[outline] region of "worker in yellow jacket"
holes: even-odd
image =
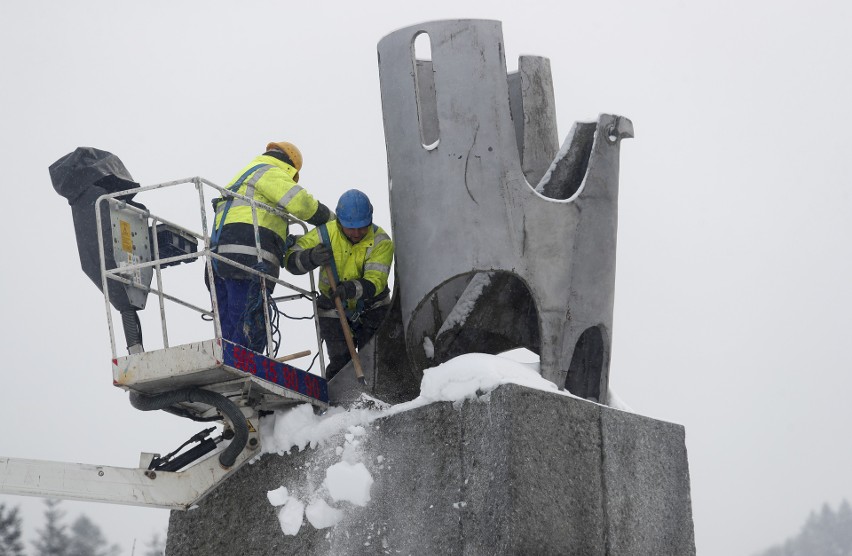
[[[225,195],[214,201],[215,212],[214,229],[211,240],[215,252],[228,259],[267,274],[277,277],[286,255],[288,235],[288,221],[258,205],[257,214],[259,246],[256,242],[253,221],[252,208],[249,202],[241,198]],[[303,161],[302,153],[290,142],[272,142],[267,145],[265,153],[252,160],[228,185],[229,190],[278,209],[316,226],[334,218],[334,214],[298,183]],[[266,345],[265,319],[259,278],[224,261],[215,261],[214,266],[214,278],[223,338],[262,353]],[[267,287],[270,293],[275,283],[267,280]],[[260,247],[260,262],[257,247]]]
[[[293,274],[304,274],[320,266],[330,265],[338,286],[333,292],[325,273],[321,273],[319,281],[320,296],[317,301],[320,330],[330,359],[326,369],[326,379],[330,380],[351,358],[333,298],[338,297],[343,301],[356,346],[360,349],[372,338],[388,311],[391,301],[388,288],[388,282],[394,251],[393,243],[386,231],[372,223],[373,208],[366,194],[354,189],[344,193],[340,198],[335,211],[337,215],[336,221],[321,225],[299,238],[288,252],[285,267]]]

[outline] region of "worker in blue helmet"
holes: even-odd
[[[351,359],[338,315],[335,310],[334,297],[342,299],[356,346],[360,349],[371,339],[387,313],[391,302],[388,287],[388,283],[394,250],[393,242],[387,232],[373,223],[373,208],[367,195],[355,188],[341,195],[336,208],[337,219],[319,226],[297,240],[287,253],[285,267],[293,274],[304,274],[329,262],[338,287],[333,291],[325,273],[320,273],[319,283],[320,295],[317,301],[320,330],[330,359],[326,369],[326,379],[330,379]]]

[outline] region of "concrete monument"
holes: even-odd
[[[360,462],[373,477],[369,504],[339,504],[343,517],[333,526],[301,524],[296,535],[285,534],[265,493],[283,485],[307,501],[323,497],[323,472],[343,455],[344,430],[326,445],[278,457],[271,454],[240,470],[193,511],[172,513],[166,553],[175,556],[198,554],[559,554],[583,556],[693,556],[695,552],[684,428],[607,407],[615,268],[619,148],[622,139],[632,136],[632,122],[620,116],[602,115],[597,122],[576,124],[559,150],[548,59],[521,56],[517,73],[507,73],[500,22],[457,20],[426,23],[397,31],[379,41],[379,66],[389,169],[392,232],[396,245],[396,281],[393,308],[371,346],[361,352],[371,392],[394,403],[415,397],[423,369],[467,352],[497,353],[522,346],[540,354],[542,376],[575,395],[505,385],[477,399],[458,404],[442,402],[372,420],[358,446]],[[346,368],[329,383],[330,398],[340,400],[358,390]],[[427,34],[431,53],[421,56],[414,43]]]

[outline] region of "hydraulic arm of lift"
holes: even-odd
[[[213,452],[182,471],[169,471],[149,468],[158,457],[154,454],[142,453],[139,468],[128,468],[76,463],[0,457],[0,492],[11,494],[154,507],[183,510],[189,508],[208,494],[221,482],[256,454],[260,444],[256,417],[247,419],[254,432],[250,432],[247,448],[240,453],[232,466],[228,468],[223,467],[216,456],[219,452]],[[211,442],[216,442],[210,438],[205,438]]]

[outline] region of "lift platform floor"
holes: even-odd
[[[328,387],[325,379],[219,338],[125,356],[113,360],[113,379],[116,386],[145,395],[152,395],[189,387],[198,387],[219,393],[232,399],[244,398],[247,405],[259,410],[274,410],[300,403],[309,403],[323,409],[328,407]],[[210,406],[185,403],[180,407],[200,418],[209,417]]]

